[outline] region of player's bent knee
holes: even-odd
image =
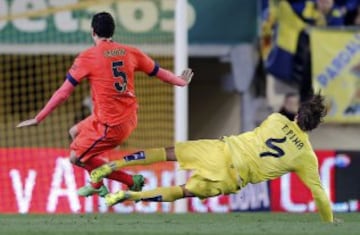
[[[186,190],[185,185],[182,185],[181,188],[182,188],[184,197],[195,197],[195,194],[194,194],[187,189]]]
[[[76,125],[72,127],[69,129],[69,135],[70,135],[72,139],[76,139],[75,138],[78,132],[77,127]]]
[[[82,165],[81,163],[75,154],[70,154],[70,156],[69,160],[71,164],[76,165],[81,167]]]
[[[165,149],[166,153],[166,160],[169,161],[177,161],[177,159],[175,153],[175,147],[168,147]]]
[[[69,161],[73,164],[75,165],[77,163],[77,159],[76,156],[70,156]]]

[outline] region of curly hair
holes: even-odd
[[[327,113],[327,108],[324,103],[324,97],[319,93],[315,94],[306,101],[304,103],[300,104],[299,110],[297,116],[297,123],[301,130],[306,131],[310,131],[316,128],[323,120]]]

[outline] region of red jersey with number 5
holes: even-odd
[[[77,85],[81,80],[85,78],[89,80],[94,108],[93,112],[98,121],[111,126],[120,124],[137,111],[137,103],[135,93],[134,75],[135,71],[142,71],[146,73],[150,76],[156,75],[159,67],[151,58],[136,48],[111,41],[102,41],[95,46],[90,48],[78,55],[68,73],[67,78],[73,85]]]

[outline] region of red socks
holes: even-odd
[[[112,172],[111,174],[107,176],[107,178],[118,181],[122,183],[127,185],[130,188],[134,184],[132,175],[130,175],[123,171],[119,170]]]
[[[108,175],[107,178],[118,181],[130,187],[134,184],[132,176],[123,171],[119,170],[117,170]],[[84,167],[90,174],[91,172],[91,171],[101,166],[102,165],[107,163],[107,161],[106,160],[101,158],[102,157],[93,157],[89,159],[84,163]],[[91,183],[92,187],[96,188],[97,189],[99,188],[103,185],[103,181],[101,181],[97,183]]]

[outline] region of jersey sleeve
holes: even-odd
[[[73,91],[74,90],[74,86],[67,80],[65,80],[65,81],[61,87],[56,91],[48,102],[45,106],[38,114],[35,118],[38,122],[40,122],[46,118],[52,111],[66,100],[67,100],[70,95]]]
[[[323,221],[328,222],[333,222],[333,216],[329,199],[325,192],[325,191],[321,183],[320,178],[318,171],[318,164],[317,159],[314,152],[305,156],[302,156],[302,160],[298,163],[299,167],[294,171],[300,178],[303,182],[310,190],[320,215]]]
[[[91,66],[89,62],[89,59],[86,53],[80,53],[82,54],[78,55],[73,63],[66,76],[66,79],[70,82],[75,86],[83,79],[89,75]]]
[[[136,60],[136,71],[141,71],[149,75],[150,76],[156,76],[158,72],[160,67],[159,66],[154,60],[147,55],[141,51],[137,49],[134,49],[135,56]]]

